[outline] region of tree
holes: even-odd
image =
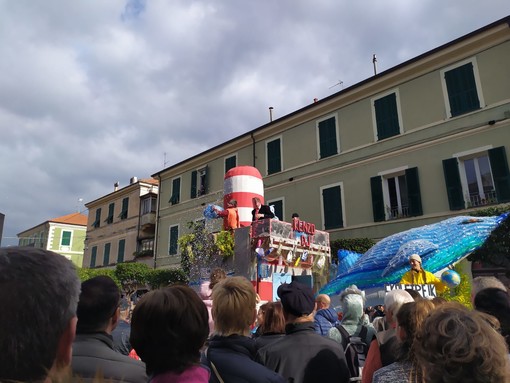
[[[122,289],[128,300],[130,300],[132,295],[137,289],[141,287],[145,287],[147,280],[148,275],[151,270],[146,264],[134,262],[128,263],[118,263],[115,269],[115,274],[121,285]]]
[[[121,284],[115,273],[115,269],[97,268],[89,269],[91,268],[77,268],[78,277],[82,283],[87,280],[101,275],[103,276],[107,276],[113,279],[117,285],[121,288]]]
[[[162,287],[167,286],[173,283],[188,283],[188,279],[186,275],[183,270],[179,269],[158,269],[154,270],[150,270],[147,279],[147,283],[152,289],[156,289]]]

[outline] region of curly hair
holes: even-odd
[[[415,352],[417,361],[422,368],[425,383],[451,383],[455,382],[474,383],[498,383],[510,381],[510,375],[508,363],[508,351],[503,337],[482,318],[477,311],[472,311],[457,303],[451,302],[438,306],[425,320],[421,331],[417,334]]]
[[[215,268],[211,271],[210,276],[210,281],[209,288],[212,290],[216,284],[223,280],[223,279],[227,278],[227,275],[225,271],[221,268]]]

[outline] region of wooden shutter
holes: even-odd
[[[268,174],[276,173],[281,171],[281,156],[280,143],[280,139],[277,139],[267,143],[267,165],[268,169],[267,170]]]
[[[333,117],[326,120],[319,122],[319,137],[320,159],[325,158],[334,155],[338,153],[336,138],[336,129],[335,118]]]
[[[123,239],[119,241],[118,248],[118,252],[117,263],[119,263],[124,262],[125,244],[125,239]]]
[[[503,146],[488,150],[489,159],[491,167],[498,203],[510,202],[510,174],[505,149]]]
[[[407,169],[405,173],[408,193],[409,213],[410,216],[418,216],[423,215],[421,196],[418,173],[418,167]]]
[[[178,242],[178,226],[172,226],[170,229],[169,249],[169,255],[175,255],[177,254]]]
[[[97,246],[93,246],[95,247],[92,247],[91,251],[90,268],[92,268],[96,266],[97,248]]]
[[[326,230],[331,229],[344,227],[343,226],[342,208],[341,201],[341,193],[340,186],[336,186],[322,190],[323,196],[324,224]]]
[[[385,221],[386,216],[385,215],[385,209],[383,193],[382,182],[382,176],[376,176],[370,178],[372,198],[373,214],[374,222],[378,222]]]
[[[190,197],[192,198],[196,198],[197,196],[197,171],[192,171],[191,176],[191,188]]]
[[[393,93],[379,99],[375,100],[374,105],[376,117],[376,121],[378,137],[378,140],[380,140],[394,136],[400,133],[396,100],[396,94]]]
[[[466,113],[480,108],[480,104],[477,92],[472,63],[468,63],[445,73],[445,81],[447,89],[450,106],[450,112],[452,117]]]
[[[450,158],[442,161],[443,165],[444,176],[445,180],[450,210],[461,210],[465,208],[465,203],[462,188],[459,171],[457,158]]]

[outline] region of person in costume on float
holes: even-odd
[[[252,200],[253,205],[252,216],[252,221],[256,221],[256,220],[268,218],[274,218],[274,213],[273,213],[268,205],[263,205],[261,202],[260,198],[256,197],[255,196]]]
[[[218,216],[224,218],[223,226],[223,230],[231,231],[240,227],[239,215],[237,206],[237,202],[234,198],[227,203],[227,208],[221,211],[213,207],[214,210]]]
[[[437,292],[441,293],[447,290],[448,286],[443,283],[440,279],[433,274],[427,271],[422,268],[422,264],[421,257],[417,254],[412,254],[409,258],[409,263],[412,269],[404,274],[400,282],[402,284],[414,284],[418,285],[425,284],[431,284],[435,285]]]

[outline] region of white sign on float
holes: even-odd
[[[392,290],[398,289],[403,290],[414,290],[418,292],[423,298],[431,299],[437,296],[436,289],[435,285],[431,284],[386,284],[385,287],[385,291],[388,292]]]

